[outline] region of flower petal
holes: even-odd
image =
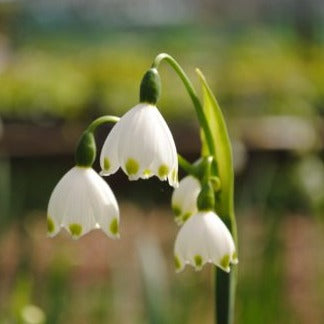
[[[116,230],[111,231],[109,227],[112,221],[116,218],[119,222],[119,212],[116,200],[109,186],[93,169],[89,168],[74,167],[64,176],[54,189],[50,199],[48,211],[48,226],[49,236],[55,236],[62,226],[71,234],[73,238],[78,238],[93,229],[102,227],[103,231],[110,237],[118,237]]]
[[[105,142],[101,155],[101,160],[102,174],[106,175],[115,172],[120,165],[131,181],[141,178],[146,179],[156,175],[162,180],[169,180],[170,185],[177,187],[178,182],[177,178],[178,168],[178,164],[176,148],[170,131],[162,116],[156,107],[152,105],[144,103],[140,103],[127,112],[114,127]]]
[[[119,238],[119,210],[117,202],[115,197],[112,191],[105,181],[100,177],[93,171],[92,177],[90,180],[93,184],[92,188],[89,187],[88,194],[91,199],[92,207],[94,211],[94,217],[98,226],[111,238]]]
[[[111,130],[105,141],[101,151],[100,158],[100,163],[102,171],[101,170],[100,175],[107,176],[116,172],[120,166],[120,165],[118,157],[118,147],[120,131],[120,124],[118,123],[117,122]]]
[[[179,187],[175,189],[173,193],[171,202],[172,208],[175,212],[175,218],[176,222],[180,225],[184,223],[191,215],[197,212],[197,198],[201,190],[201,186],[199,180],[192,176],[185,176],[179,183]]]
[[[184,264],[191,264],[196,270],[200,270],[206,262],[211,262],[223,269],[225,271],[230,271],[230,263],[235,263],[235,257],[235,247],[233,239],[229,231],[219,217],[214,212],[210,211],[208,212],[199,212],[192,216],[181,228],[176,239],[174,252],[178,262],[178,267],[177,271],[181,271],[184,267]]]

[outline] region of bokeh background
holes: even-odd
[[[190,0],[69,0],[61,1],[39,0],[0,0],[0,305],[0,323],[131,323],[213,323],[213,268],[207,265],[200,273],[188,268],[180,275],[174,273],[172,251],[177,230],[170,207],[171,190],[167,184],[156,180],[129,182],[121,172],[106,179],[118,198],[121,210],[121,239],[113,242],[97,230],[74,242],[65,232],[52,239],[46,238],[46,208],[51,191],[61,177],[74,164],[73,150],[81,132],[91,120],[103,114],[122,114],[137,103],[139,83],[143,74],[159,52],[168,52],[179,61],[199,89],[194,70],[197,66],[203,71],[216,94],[224,112],[233,144],[236,179],[235,195],[240,245],[239,279],[236,312],[236,324],[324,323],[324,230],[323,225],[324,203],[324,3],[319,0],[252,1]],[[159,105],[174,135],[178,151],[192,161],[197,158],[200,150],[199,131],[192,104],[181,83],[170,68],[163,65],[160,70],[163,84],[163,93]],[[110,128],[104,126],[96,133],[99,149]]]

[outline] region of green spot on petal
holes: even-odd
[[[128,174],[129,175],[134,175],[138,172],[139,168],[139,165],[137,161],[131,158],[129,158],[126,163],[125,167]]]
[[[232,256],[232,260],[237,260],[238,256],[236,251],[234,252],[233,252]]]
[[[173,205],[172,208],[173,212],[176,216],[180,216],[182,212],[180,207],[176,205]]]
[[[152,171],[148,169],[147,169],[143,171],[143,175],[148,177],[149,176],[152,174]]]
[[[182,216],[183,223],[184,222],[189,219],[192,214],[193,213],[188,212],[186,213]]]
[[[202,265],[202,261],[203,263],[202,257],[199,255],[195,255],[194,260],[196,267],[200,268]]]
[[[69,229],[72,236],[80,236],[80,235],[82,232],[82,226],[79,224],[74,223],[69,225]]]
[[[224,255],[220,262],[221,267],[225,269],[227,269],[229,267],[230,261],[230,257],[227,253],[226,255]]]
[[[108,158],[104,158],[104,170],[107,171],[110,169],[110,162]]]
[[[181,263],[178,257],[179,256],[174,256],[174,262],[176,270],[179,270],[181,267]]]
[[[117,235],[119,232],[119,223],[117,218],[114,218],[110,224],[109,229],[109,230],[113,235]]]
[[[53,233],[55,229],[55,225],[53,221],[49,216],[47,219],[47,229],[48,233]]]
[[[167,176],[169,172],[169,167],[166,165],[164,164],[160,166],[158,170],[158,174],[160,178],[161,177],[162,178]]]

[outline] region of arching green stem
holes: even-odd
[[[178,155],[178,162],[181,168],[186,172],[191,175],[196,176],[197,176],[197,171],[195,167],[192,164],[179,154]]]
[[[95,129],[99,126],[105,123],[111,122],[116,123],[120,118],[113,116],[106,115],[108,116],[103,116],[98,118],[91,123],[86,129],[81,136],[77,145],[75,153],[75,157],[76,165],[80,167],[91,167],[96,159],[97,151],[94,134]]]
[[[157,69],[159,65],[162,61],[166,61],[175,71],[183,82],[186,89],[194,105],[196,111],[200,126],[201,126],[204,132],[210,153],[214,155],[215,151],[214,149],[212,133],[209,126],[200,101],[193,86],[191,82],[184,71],[174,58],[168,54],[164,53],[160,53],[162,54],[157,55],[153,62],[152,67]]]
[[[216,99],[202,74],[199,70],[197,72],[203,87],[203,99],[204,105],[201,103],[191,82],[181,67],[174,58],[167,54],[163,53],[156,56],[151,67],[157,69],[160,63],[164,60],[174,69],[182,81],[194,105],[202,132],[203,156],[212,155],[216,161],[212,166],[212,172],[207,176],[208,181],[204,178],[203,184],[207,182],[206,194],[201,194],[202,198],[206,198],[201,201],[200,208],[211,208],[214,195],[212,191],[210,178],[217,176],[219,179],[219,184],[220,188],[217,187],[217,200],[215,206],[215,210],[226,224],[232,234],[237,246],[236,223],[234,214],[233,199],[233,193],[234,175],[233,170],[231,146],[224,118],[221,110]],[[217,324],[232,324],[234,319],[234,309],[235,291],[237,272],[235,267],[229,275],[218,268],[216,271],[216,291],[215,310],[217,310],[215,318]],[[193,166],[182,161],[180,156],[179,163],[188,173],[193,174],[192,170]],[[210,192],[212,192],[212,199],[207,199]],[[202,174],[199,173],[197,177],[202,178]]]
[[[97,127],[103,124],[111,122],[113,123],[117,123],[118,122],[120,118],[116,116],[106,115],[107,116],[103,116],[96,119],[90,123],[86,130],[89,132],[94,132]]]

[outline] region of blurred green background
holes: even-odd
[[[320,0],[282,1],[241,1],[186,0],[60,1],[39,0],[25,1],[0,0],[0,323],[213,323],[213,267],[207,266],[198,273],[189,268],[177,276],[174,272],[172,251],[177,230],[170,207],[171,188],[156,180],[129,182],[121,172],[107,179],[121,206],[121,239],[113,242],[97,230],[76,241],[72,241],[65,232],[52,239],[46,239],[46,209],[50,193],[60,178],[73,164],[73,149],[83,128],[93,119],[103,114],[122,114],[138,102],[139,81],[158,52],[167,52],[176,58],[199,88],[194,69],[198,66],[207,77],[224,111],[233,143],[236,178],[236,211],[239,229],[240,251],[239,278],[236,313],[236,323],[322,323],[324,316],[324,230],[323,225],[324,203],[324,18],[324,5]],[[181,83],[168,66],[161,66],[163,93],[159,105],[174,135],[178,151],[192,161],[198,157],[200,148],[198,127],[192,105]],[[110,129],[104,126],[97,133],[99,149]]]

